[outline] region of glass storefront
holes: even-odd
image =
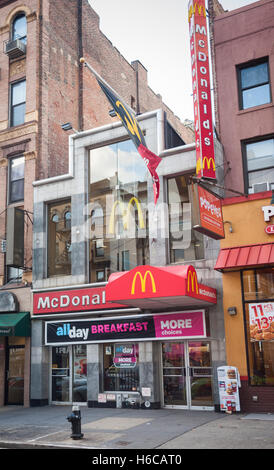
[[[87,370],[86,345],[81,345],[65,346],[52,347],[51,376],[52,398],[52,402],[87,402]]]
[[[149,264],[148,226],[147,213],[147,180],[148,170],[131,140],[129,140],[90,150],[90,172],[89,205],[88,213],[90,224],[90,248],[89,252],[90,282],[98,282],[107,281],[110,273],[119,271],[128,270],[138,265]]]
[[[113,344],[104,344],[104,391],[139,391],[139,348],[138,344],[132,343],[117,343]]]
[[[247,344],[249,375],[250,385],[263,386],[274,386],[274,268],[259,269],[247,270],[242,272],[242,286],[244,298],[245,320]]]

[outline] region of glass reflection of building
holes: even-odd
[[[106,281],[112,272],[128,270],[136,266],[149,263],[148,226],[146,206],[147,202],[147,169],[132,141],[127,140],[90,150],[90,179],[89,196],[90,208],[89,212],[90,222],[90,245],[89,254],[90,282]]]

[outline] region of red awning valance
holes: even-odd
[[[106,289],[106,302],[113,302],[129,306],[141,308],[158,309],[178,307],[196,307],[216,304],[217,300],[217,293],[214,288],[198,283],[197,274],[194,267],[190,265],[172,266],[158,267],[145,265],[136,267],[130,271],[115,273],[110,276]]]
[[[274,243],[268,244],[260,244],[243,246],[239,247],[227,248],[221,249],[214,269],[222,272],[225,271],[234,271],[246,268],[254,267],[258,266],[262,267],[274,264]]]

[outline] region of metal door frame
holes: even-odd
[[[72,345],[69,345],[65,344],[67,345],[57,346],[51,346],[50,349],[50,358],[49,379],[49,390],[50,404],[57,405],[68,405],[72,404]],[[52,398],[52,353],[53,347],[66,347],[68,348],[69,360],[69,401],[53,401]]]
[[[69,344],[71,345],[66,344],[65,345],[53,346],[50,347],[50,354],[49,387],[49,400],[50,404],[57,405],[67,405],[76,404],[80,406],[87,406],[87,401],[85,402],[76,402],[72,400],[73,388],[73,346],[75,345]],[[53,347],[68,347],[69,359],[69,401],[53,401],[52,398],[52,351]]]
[[[210,406],[204,405],[199,406],[197,405],[192,405],[191,400],[191,376],[190,369],[194,368],[189,366],[189,342],[193,342],[197,341],[198,342],[202,341],[210,343],[210,355],[211,353],[211,342],[207,339],[201,340],[193,338],[194,339],[187,339],[175,341],[176,340],[164,341],[161,342],[161,356],[160,360],[161,374],[161,407],[169,409],[182,409],[193,410],[202,411],[200,410],[207,411],[211,411],[215,410],[214,405]],[[162,345],[167,342],[180,343],[184,343],[185,347],[184,349],[185,353],[185,368],[186,390],[186,397],[187,405],[165,405],[164,400],[164,385],[162,349]],[[213,373],[212,376],[212,391],[213,389]]]

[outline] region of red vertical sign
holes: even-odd
[[[188,15],[190,38],[191,64],[192,70],[192,84],[193,90],[194,112],[195,137],[196,145],[196,176],[199,178],[203,177],[216,180],[213,132],[212,107],[211,101],[209,64],[208,49],[208,35],[205,0],[190,0],[188,6]]]

